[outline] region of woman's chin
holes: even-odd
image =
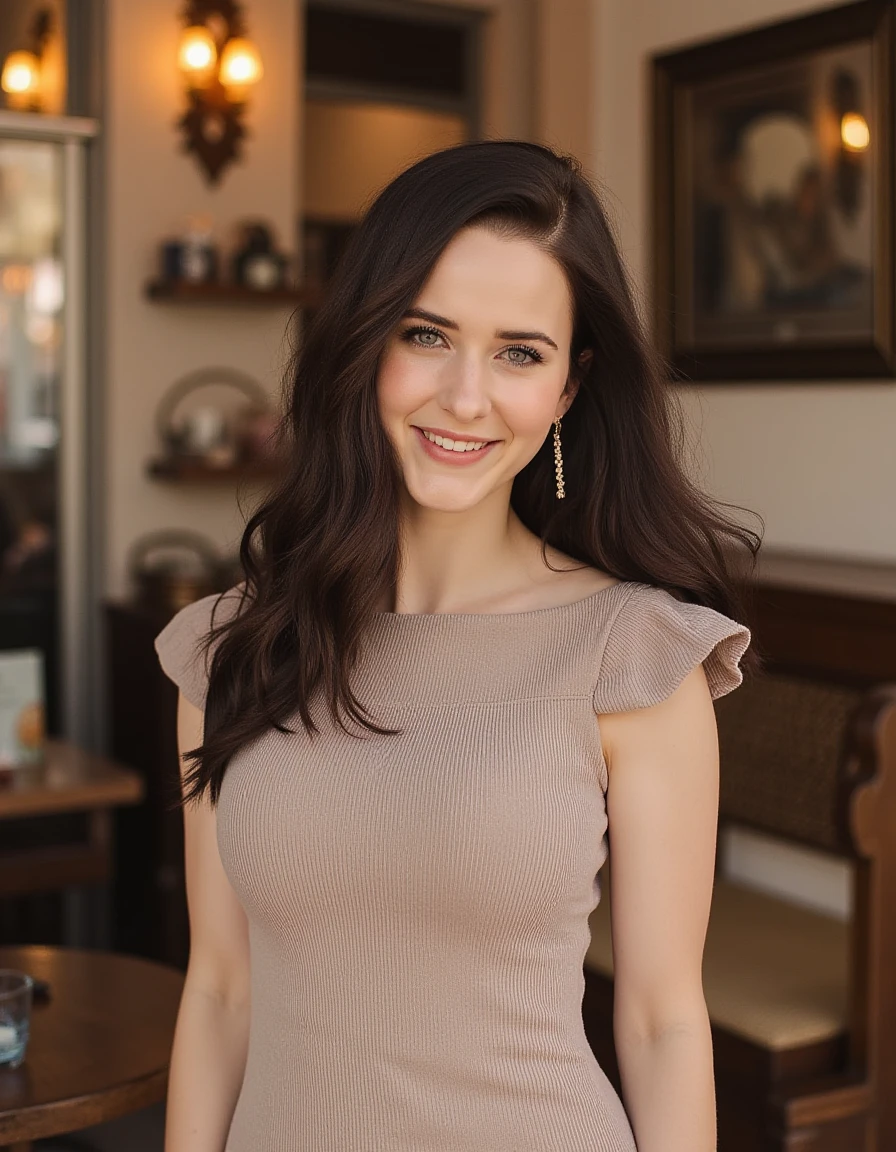
[[[433,512],[458,513],[467,511],[477,506],[490,494],[479,485],[470,485],[463,488],[452,485],[450,491],[440,487],[425,485],[410,485],[407,491],[411,503],[419,509]]]

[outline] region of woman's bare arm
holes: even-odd
[[[223,1152],[243,1076],[248,1042],[250,1000],[248,931],[245,913],[226,877],[219,856],[216,837],[216,814],[207,799],[184,808],[185,863],[190,930],[190,949],[186,978],[175,1030],[168,1085],[164,1152]],[[181,754],[202,744],[203,713],[181,695],[178,707],[178,743]]]
[[[610,893],[614,963],[614,1033],[625,1101],[640,1152],[713,1152],[717,1145],[711,1032],[702,987],[702,959],[712,891],[718,811],[718,740],[713,706],[702,664],[693,670],[667,699],[652,707],[600,717],[601,735],[609,771],[607,800],[611,843]]]

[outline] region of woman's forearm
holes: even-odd
[[[232,1005],[191,982],[188,974],[178,1014],[172,1051],[166,1105],[165,1152],[224,1152],[228,1132],[244,1074],[248,1044],[249,1004]]]
[[[711,1032],[708,1017],[705,1012],[696,1013],[685,1022],[660,1030],[654,1036],[634,1035],[617,1026],[616,1047],[625,1104],[634,1131],[638,1152],[716,1152],[716,1115]]]

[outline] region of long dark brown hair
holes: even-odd
[[[354,234],[290,365],[280,437],[286,463],[282,477],[245,526],[239,553],[245,578],[236,612],[215,625],[205,639],[211,662],[203,745],[185,756],[193,765],[185,780],[184,800],[198,799],[207,790],[216,805],[227,764],[237,750],[272,727],[289,733],[284,721],[297,713],[310,738],[317,733],[308,704],[317,692],[335,721],[389,736],[352,692],[351,675],[363,635],[386,591],[394,588],[399,565],[400,463],[379,418],[376,394],[377,367],[389,337],[416,299],[446,244],[465,226],[480,224],[535,241],[552,254],[565,271],[575,305],[570,367],[581,383],[562,425],[566,499],[556,500],[551,435],[512,483],[511,506],[523,523],[547,545],[621,579],[647,582],[740,620],[744,617],[743,593],[733,565],[738,556],[753,566],[761,538],[726,515],[688,479],[681,460],[684,425],[658,358],[646,340],[610,226],[595,192],[574,160],[531,142],[493,141],[465,144],[430,155],[402,173],[380,193]],[[741,666],[750,671],[759,658],[749,649]],[[585,348],[594,352],[581,371],[575,362]]]

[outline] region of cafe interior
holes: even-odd
[[[687,428],[686,465],[715,498],[757,516],[763,538],[754,569],[742,576],[763,669],[717,703],[721,788],[717,869],[703,968],[714,1050],[720,1152],[895,1152],[896,1138],[896,293],[894,5],[888,0],[822,6],[815,0],[409,0],[2,0],[0,37],[0,1150],[163,1152],[167,1066],[189,948],[174,686],[160,670],[153,639],[180,608],[239,581],[238,545],[247,518],[279,470],[275,439],[284,375],[358,221],[379,189],[415,159],[466,140],[509,138],[542,142],[575,156],[599,191]],[[619,1084],[612,1037],[613,953],[606,901],[595,909],[584,967],[583,1027],[600,1066]],[[15,1007],[27,999],[28,1046],[19,1060],[9,1054],[23,1038]],[[30,977],[27,997],[15,991],[15,973]]]

